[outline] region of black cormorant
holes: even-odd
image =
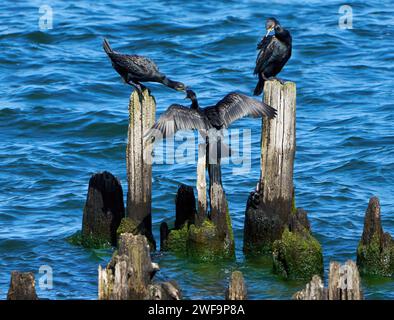
[[[104,50],[111,60],[113,68],[121,75],[125,82],[135,87],[141,95],[143,85],[142,82],[158,82],[178,91],[185,91],[186,87],[183,83],[171,80],[162,73],[159,70],[156,64],[151,60],[143,56],[122,54],[112,50],[108,41],[104,38],[103,45]]]
[[[192,102],[190,107],[183,106],[178,104],[173,104],[164,112],[146,135],[147,138],[154,135],[154,129],[159,130],[164,138],[174,135],[178,130],[198,130],[204,138],[212,135],[211,129],[214,129],[215,136],[222,140],[220,129],[228,128],[231,123],[241,118],[249,116],[254,117],[259,117],[266,116],[273,119],[276,115],[276,110],[268,105],[242,94],[234,92],[228,94],[215,105],[204,108],[200,108],[195,92],[187,88],[187,96]],[[230,152],[222,142],[222,153]]]
[[[264,86],[264,82],[267,80],[274,79],[276,75],[280,72],[291,56],[292,48],[292,38],[288,30],[284,29],[280,24],[279,21],[274,18],[268,18],[266,21],[266,27],[267,33],[257,46],[257,50],[260,50],[256,60],[256,65],[254,70],[254,74],[258,75],[259,79],[254,91],[254,95],[259,95],[262,93]],[[282,83],[284,82],[277,78]],[[273,35],[270,34],[274,31]]]

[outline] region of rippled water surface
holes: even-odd
[[[126,190],[125,146],[128,118],[127,107],[131,88],[123,84],[112,68],[101,47],[102,37],[108,37],[116,50],[147,55],[155,60],[163,72],[192,86],[198,94],[202,105],[212,104],[234,89],[251,95],[256,81],[252,73],[256,53],[255,46],[262,34],[265,17],[275,16],[293,33],[293,56],[280,76],[297,82],[297,147],[295,174],[297,205],[308,211],[314,233],[323,246],[326,267],[331,259],[342,261],[355,258],[356,247],[362,231],[364,213],[370,196],[377,195],[381,199],[384,228],[394,234],[394,132],[393,127],[394,7],[392,1],[347,1],[353,8],[353,30],[338,29],[338,10],[342,1],[290,1],[285,4],[280,1],[144,1],[119,2],[101,1],[51,1],[54,17],[52,30],[40,31],[38,24],[40,1],[5,1],[0,5],[0,182],[0,299],[6,298],[11,270],[31,270],[37,272],[40,265],[50,265],[54,271],[54,289],[49,291],[37,290],[41,297],[53,299],[95,299],[97,295],[97,266],[109,260],[111,252],[85,249],[68,244],[65,239],[80,228],[88,181],[92,173],[106,169],[118,176]],[[207,265],[193,264],[168,254],[156,253],[154,259],[162,266],[158,278],[174,278],[179,281],[186,298],[222,298],[231,271],[236,268],[243,270],[251,299],[287,299],[304,283],[284,281],[272,274],[269,261],[246,261],[242,253],[243,223],[246,198],[256,183],[259,171],[260,120],[244,119],[233,124],[235,129],[252,128],[252,170],[244,176],[232,176],[232,165],[224,165],[223,180],[235,232],[237,261],[232,264]],[[154,166],[153,199],[154,232],[157,240],[160,222],[174,217],[174,196],[179,182],[195,185],[195,164],[168,164]],[[366,298],[394,299],[394,282],[389,279],[363,279]],[[174,102],[184,103],[183,95],[159,85],[149,85],[157,100],[158,115]]]

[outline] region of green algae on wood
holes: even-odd
[[[361,274],[368,275],[392,277],[394,274],[394,241],[389,233],[384,233],[381,223],[381,209],[378,197],[372,197],[369,202],[369,204],[365,214],[363,234],[357,249],[357,264]]]
[[[175,230],[171,230],[166,241],[164,250],[172,252],[180,256],[184,256],[194,261],[209,262],[225,259],[230,259],[234,257],[234,247],[226,245],[224,241],[220,238],[215,225],[209,219],[205,219],[200,226],[192,224],[189,227],[186,223],[181,229]]]
[[[197,219],[192,218],[198,214],[194,203],[191,199],[195,199],[194,194],[191,189],[181,185],[176,196],[177,220],[183,223],[177,223],[173,229],[169,230],[167,225],[164,221],[160,227],[161,233],[161,250],[166,251],[170,251],[180,256],[186,257],[194,261],[209,262],[225,259],[232,259],[235,257],[234,244],[234,237],[231,224],[231,219],[225,197],[219,197],[218,205],[212,217],[204,216]],[[219,185],[215,185],[215,196],[220,195],[217,189]],[[187,195],[187,201],[182,200]],[[182,216],[178,215],[182,212]]]
[[[323,275],[323,258],[322,249],[320,244],[306,229],[304,233],[298,232],[292,232],[287,229],[283,232],[282,239],[274,242],[272,255],[273,259],[273,268],[274,272],[288,279],[311,279],[313,275]]]
[[[132,218],[126,217],[122,219],[120,224],[117,230],[117,238],[119,239],[121,235],[121,234],[128,233],[135,235],[142,234],[144,233],[140,231],[141,225],[142,224],[138,225]],[[151,249],[155,251],[155,244],[154,239],[147,236],[148,241]]]
[[[102,238],[92,235],[83,235],[81,231],[77,231],[66,239],[70,244],[78,246],[82,246],[86,248],[97,249],[107,249],[113,246],[111,244],[106,238]]]
[[[211,262],[224,259],[230,259],[234,258],[234,247],[228,244],[220,235],[217,228],[212,221],[206,219],[201,226],[190,225],[187,242],[187,251],[188,257],[194,260],[202,261],[207,262]]]

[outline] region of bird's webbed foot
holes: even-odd
[[[142,102],[144,99],[143,93],[143,89],[145,88],[143,85],[138,83],[134,83],[133,81],[129,80],[127,83],[133,86],[136,90],[139,96],[139,100]]]
[[[286,80],[279,78],[275,77],[271,77],[267,80],[278,80],[276,81],[280,82],[280,84],[284,85],[286,81]]]

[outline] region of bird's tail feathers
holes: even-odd
[[[109,54],[113,53],[113,52],[112,48],[111,48],[109,43],[107,39],[104,38],[103,43],[103,48],[105,52],[109,55]]]
[[[208,150],[209,154],[208,158],[209,163],[217,163],[218,159],[226,158],[230,157],[234,155],[234,153],[230,147],[230,146],[226,144],[223,140],[223,136],[221,136],[214,139],[209,139],[210,141]]]
[[[258,96],[263,92],[264,86],[264,81],[265,83],[264,79],[259,78],[259,80],[254,90],[254,93],[252,93],[256,96]]]

